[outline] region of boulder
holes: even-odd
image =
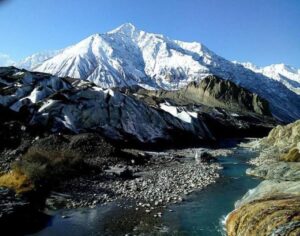
[[[258,186],[253,189],[251,189],[239,200],[235,203],[235,208],[238,208],[244,205],[257,200],[262,199],[271,198],[274,196],[295,196],[300,195],[300,180],[298,181],[290,181],[270,180],[263,180],[265,181],[261,182]]]
[[[251,235],[268,236],[272,235],[273,236],[277,235],[292,236],[300,234],[300,196],[286,196],[284,197],[275,195],[269,198],[261,198],[258,200],[253,201],[242,206],[230,213],[226,221],[227,235],[230,236]]]
[[[300,155],[298,147],[293,147],[295,148],[291,148],[288,153],[283,155],[281,158],[282,161],[291,162],[300,162]]]
[[[275,162],[271,163],[266,163],[254,168],[250,168],[246,170],[246,174],[266,179],[274,179],[284,181],[299,181],[300,179],[300,163],[284,162]]]

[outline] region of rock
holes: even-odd
[[[91,203],[94,199],[94,194],[99,192],[99,196],[103,196],[100,202],[105,202],[118,199],[131,199],[137,202],[137,208],[147,210],[145,209],[153,210],[159,206],[163,206],[168,203],[181,202],[184,192],[188,193],[201,189],[214,182],[214,179],[220,177],[217,173],[219,164],[212,163],[214,164],[202,162],[197,165],[189,158],[181,158],[180,162],[170,160],[162,157],[156,160],[151,158],[151,162],[141,168],[141,172],[137,173],[138,179],[133,176],[130,178],[109,177],[109,181],[102,181],[103,174],[107,177],[107,173],[104,172],[98,176],[98,180],[94,175],[91,182],[90,176],[84,177],[80,177],[67,181],[62,185],[60,186],[60,190],[71,190],[72,194],[76,196],[76,203],[80,199],[88,199],[90,194],[92,197]],[[103,192],[109,193],[105,199]],[[156,156],[155,152],[153,155]]]
[[[110,166],[109,169],[105,170],[106,173],[114,175],[121,177],[127,178],[132,177],[133,173],[132,170],[129,169],[128,166],[122,166],[119,165],[115,166]],[[137,189],[136,185],[132,185],[132,189]]]
[[[209,153],[207,152],[202,152],[200,155],[200,160],[206,162],[216,162],[217,160],[216,158]]]
[[[225,108],[232,111],[239,112],[243,111],[246,112],[255,112],[259,114],[267,115],[271,115],[269,108],[268,102],[265,100],[245,89],[238,86],[234,83],[230,81],[222,79],[216,76],[207,76],[199,82],[192,82],[186,87],[175,92],[169,91],[160,90],[153,92],[141,90],[138,93],[143,94],[147,93],[160,98],[165,98],[171,99],[180,104],[203,104],[208,106],[215,107]]]
[[[266,163],[254,168],[247,169],[246,174],[266,179],[275,179],[285,181],[300,181],[300,163],[282,162],[276,162],[272,163]]]
[[[297,162],[298,156],[296,151],[300,142],[300,120],[299,120],[285,126],[279,125],[272,129],[268,135],[268,136],[262,139],[257,142],[257,141],[252,142],[252,145],[257,149],[261,151],[259,157],[252,161],[252,164],[259,165],[263,163],[272,162],[281,160],[286,161],[293,161],[293,159]],[[250,145],[251,147],[251,142]]]
[[[158,97],[155,106],[146,102],[137,92],[125,92],[121,89],[102,89],[87,81],[68,78],[60,78],[55,76],[11,68],[2,68],[1,79],[6,82],[0,88],[1,95],[0,104],[7,109],[11,109],[17,112],[26,111],[26,119],[30,121],[30,125],[35,125],[49,131],[57,133],[75,133],[96,132],[107,138],[129,146],[144,147],[163,145],[187,145],[203,143],[214,143],[221,134],[249,136],[254,127],[260,132],[264,133],[278,123],[273,118],[264,116],[269,114],[268,104],[265,100],[234,83],[214,76],[209,76],[200,81],[200,85],[194,83],[180,91],[184,94],[185,104],[175,95],[170,97],[170,107],[166,110],[161,107],[166,104],[167,97],[163,98]],[[192,98],[198,101],[190,103]],[[171,114],[169,109],[177,111]],[[28,99],[31,95],[34,99]],[[206,101],[208,105],[203,105]]]
[[[236,209],[227,216],[226,225],[228,236],[249,235],[264,235],[276,236],[280,235],[289,236],[300,235],[300,163],[297,162],[299,154],[298,148],[300,139],[299,130],[300,132],[300,120],[286,126],[278,126],[271,131],[267,137],[259,141],[254,141],[251,145],[261,151],[259,157],[250,162],[258,166],[247,170],[247,174],[267,179],[260,184],[255,188],[248,191],[241,200],[237,201],[235,205]]]
[[[10,216],[8,215],[14,214],[21,210],[25,209],[29,207],[29,202],[28,202],[21,198],[16,196],[14,192],[6,188],[0,188],[0,220],[5,217]]]
[[[211,143],[214,139],[201,120],[196,119],[189,123],[181,120],[162,110],[154,108],[141,101],[131,94],[126,94],[120,89],[102,89],[87,81],[83,81],[69,78],[60,78],[55,76],[22,70],[15,68],[5,68],[1,67],[1,80],[6,82],[1,84],[0,91],[1,94],[0,105],[9,111],[11,109],[17,112],[26,111],[26,119],[30,121],[30,125],[35,125],[40,126],[51,132],[60,133],[75,133],[98,132],[107,138],[124,142],[128,142],[132,145],[142,144],[146,143],[150,145],[162,141],[170,144],[176,140],[182,142],[182,134],[190,141],[195,140],[198,142],[205,139]],[[27,99],[32,95],[36,99]],[[138,116],[135,114],[143,114]]]
[[[290,197],[275,196],[268,198],[263,198],[246,204],[240,207],[228,215],[226,223],[227,232],[228,236],[249,235],[259,235],[264,236],[275,235],[280,235],[291,236],[300,234],[300,196]],[[279,234],[275,233],[282,232]]]
[[[59,209],[64,207],[70,202],[71,196],[72,195],[63,194],[55,192],[51,192],[49,196],[47,197],[45,201],[45,205],[48,209],[52,209],[54,210]]]
[[[283,155],[281,158],[282,161],[291,162],[300,162],[300,155],[298,147],[293,147],[295,148],[291,148],[288,153]]]
[[[241,207],[241,206],[260,199],[272,198],[272,196],[295,196],[300,195],[300,180],[298,181],[290,181],[270,180],[266,180],[262,182],[259,185],[253,189],[249,190],[242,198],[235,203],[235,208]]]

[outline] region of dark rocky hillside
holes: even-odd
[[[268,102],[260,97],[256,94],[252,93],[246,89],[238,86],[232,82],[228,80],[224,80],[218,77],[214,76],[208,76],[199,82],[192,82],[187,86],[177,91],[169,91],[163,90],[153,91],[149,91],[141,89],[137,92],[140,94],[151,96],[162,99],[170,99],[179,105],[183,105],[194,104],[198,105],[201,104],[211,107],[217,107],[226,109],[231,111],[245,114],[250,113],[256,113],[262,115],[271,116]]]

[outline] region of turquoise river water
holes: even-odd
[[[163,211],[163,216],[160,223],[164,227],[158,228],[153,228],[152,234],[157,235],[188,235],[219,236],[224,234],[222,222],[227,214],[233,210],[235,201],[242,197],[248,190],[258,185],[259,180],[245,175],[245,170],[250,166],[246,163],[250,158],[254,157],[255,154],[246,149],[237,148],[233,155],[218,158],[223,167],[221,171],[221,176],[216,183],[209,186],[203,190],[189,195],[186,200],[179,204],[173,205]],[[114,216],[122,217],[126,217],[128,223],[128,218],[133,217],[130,213],[123,210],[112,204],[108,206],[91,209],[87,209],[65,210],[54,212],[46,227],[40,231],[30,235],[43,236],[57,236],[106,235],[125,235],[127,232],[122,232],[122,228],[118,230],[111,229],[117,227],[113,222]],[[146,235],[150,234],[148,229]]]

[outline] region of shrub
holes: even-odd
[[[70,176],[76,173],[76,172],[80,167],[82,163],[81,159],[75,152],[63,150],[55,151],[45,150],[34,147],[29,149],[27,153],[18,161],[12,166],[13,170],[23,173],[35,184],[50,184],[54,182]]]
[[[25,174],[21,172],[16,170],[13,170],[9,172],[0,176],[0,186],[9,188],[15,190],[16,193],[21,193],[31,191],[34,187],[33,183],[32,182]]]

